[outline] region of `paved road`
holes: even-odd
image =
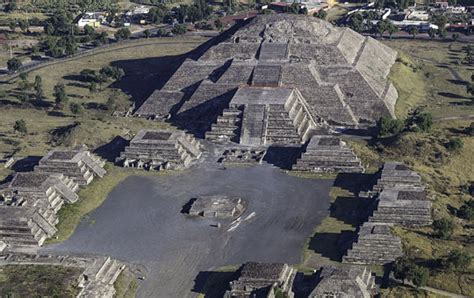
[[[138,293],[140,297],[193,297],[197,295],[191,291],[195,285],[194,281],[200,272],[208,272],[225,265],[254,261],[300,263],[304,243],[315,228],[327,214],[330,202],[328,194],[333,180],[318,180],[293,177],[270,165],[265,164],[256,166],[221,169],[216,166],[204,165],[178,175],[152,177],[130,177],[113,190],[103,205],[91,213],[87,221],[81,224],[73,236],[63,243],[45,247],[41,252],[106,254],[127,261],[146,266],[149,272]],[[221,221],[222,228],[210,227],[216,221],[199,218],[189,218],[179,213],[182,207],[192,196],[221,194],[241,196],[248,204],[247,210],[242,216],[242,223],[233,230],[229,230],[230,221]]]

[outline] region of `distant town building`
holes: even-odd
[[[101,24],[105,18],[104,14],[101,12],[85,12],[80,18],[77,22],[77,26],[81,28],[86,26],[87,25],[96,28],[101,26]]]

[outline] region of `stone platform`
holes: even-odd
[[[116,292],[114,284],[120,274],[125,268],[125,264],[109,257],[95,256],[87,257],[83,256],[45,255],[17,254],[5,254],[0,256],[0,266],[11,265],[36,265],[57,266],[81,268],[84,272],[79,276],[78,285],[80,291],[77,297],[83,298],[90,297],[97,297],[110,298],[115,297]]]
[[[260,263],[250,262],[243,265],[240,269],[240,275],[237,280],[230,282],[230,290],[226,292],[224,296],[226,298],[239,297],[275,297],[274,290],[277,288],[286,295],[285,297],[291,298],[295,296],[292,290],[293,281],[297,270],[286,264],[280,263]]]
[[[382,265],[393,262],[399,257],[403,256],[402,246],[401,241],[398,237],[393,235],[390,229],[391,224],[383,223],[376,223],[366,222],[359,228],[356,241],[352,244],[352,248],[348,250],[342,261],[343,263],[362,264],[371,264]]]
[[[373,296],[376,285],[375,284],[375,278],[367,267],[349,266],[337,267],[328,266],[323,267],[319,275],[319,282],[309,296],[310,298],[333,297],[356,297],[369,298]]]
[[[308,171],[320,173],[324,173],[328,172],[337,173],[343,172],[350,173],[359,173],[364,171],[360,161],[351,149],[347,145],[345,142],[334,136],[324,135],[314,135],[307,145],[306,150],[293,166],[291,170],[302,171]]]
[[[106,174],[106,170],[104,168],[105,161],[102,160],[97,156],[93,154],[84,146],[80,146],[70,150],[57,150],[51,151],[39,161],[39,165],[35,167],[35,172],[52,173],[59,173],[69,177],[79,184],[82,185],[87,185],[96,177],[102,177]]]
[[[189,167],[193,162],[201,157],[200,143],[195,138],[181,131],[171,130],[141,130],[130,142],[130,143],[116,160],[116,163],[125,167],[132,167],[149,170],[176,169],[183,169]]]
[[[237,217],[244,212],[245,208],[244,201],[239,197],[232,197],[221,195],[215,195],[213,196],[202,196],[191,200],[191,206],[189,210],[188,214],[192,216],[199,216],[211,218],[233,218]]]

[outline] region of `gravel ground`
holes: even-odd
[[[265,164],[251,167],[234,167],[225,169],[214,167],[198,167],[178,175],[150,177],[130,177],[120,184],[109,194],[109,198],[82,223],[70,239],[62,243],[45,247],[42,252],[57,253],[80,253],[107,254],[122,260],[143,265],[148,269],[146,280],[140,285],[138,297],[193,297],[198,295],[192,291],[195,277],[202,271],[211,271],[225,265],[242,263],[248,261],[300,263],[304,243],[314,229],[328,213],[329,203],[329,191],[334,181],[297,178],[286,174],[271,165]],[[230,221],[221,221],[221,228],[211,227],[215,220],[200,218],[190,218],[180,213],[182,207],[194,196],[216,194],[241,196],[249,205],[242,217],[241,223],[234,229],[228,230],[232,226]]]

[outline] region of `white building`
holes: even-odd
[[[100,27],[101,24],[105,17],[104,17],[103,13],[99,12],[87,12],[82,15],[82,17],[77,21],[77,26],[81,28],[87,25],[88,25],[95,28]]]

